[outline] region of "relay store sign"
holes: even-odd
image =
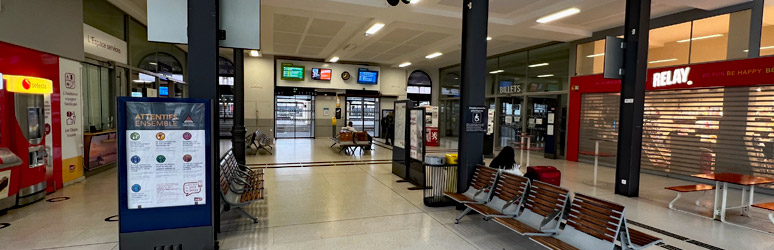
[[[679,84],[683,84],[692,85],[693,83],[692,81],[688,80],[688,78],[691,68],[689,67],[682,68],[677,69],[664,71],[653,74],[652,80],[652,84],[654,88],[674,85]]]
[[[774,58],[770,57],[757,58],[690,65],[690,67],[685,66],[681,66],[653,69],[648,70],[648,76],[646,90],[685,89],[690,88],[723,87],[731,87],[748,86],[766,84],[774,84]]]
[[[117,62],[125,64],[127,63],[127,42],[112,36],[93,27],[83,23],[84,39],[84,52]]]

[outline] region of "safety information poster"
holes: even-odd
[[[200,103],[126,102],[126,152],[127,200],[129,209],[138,209],[206,204],[206,156],[205,105]]]

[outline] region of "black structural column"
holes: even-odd
[[[233,111],[234,122],[232,130],[232,146],[235,158],[239,164],[246,164],[246,147],[245,143],[246,131],[244,124],[245,120],[244,119],[244,53],[243,49],[234,49],[234,62],[235,68],[234,91],[234,113]]]
[[[618,155],[616,169],[616,178],[615,193],[631,197],[637,197],[639,192],[641,148],[642,138],[645,89],[647,74],[647,66],[650,12],[651,6],[651,0],[627,0],[626,7],[625,33],[624,37],[625,43],[623,62],[624,73],[622,80],[619,122],[618,149]]]
[[[207,0],[188,0],[188,67],[189,97],[195,98],[209,99],[215,105],[218,99],[218,76],[218,39],[217,35],[218,29],[218,7],[219,1]],[[218,165],[220,153],[219,146],[219,129],[214,106],[212,106],[213,114],[210,123],[210,138],[212,149],[210,165],[212,166],[212,191],[213,214],[214,232],[220,231],[220,199],[214,197],[220,197],[219,184],[219,169]]]
[[[463,192],[467,190],[475,165],[483,162],[483,132],[466,132],[466,117],[470,106],[485,106],[486,58],[487,46],[486,42],[488,23],[489,0],[464,0],[463,8],[461,73],[462,81],[460,95],[460,117],[459,121],[458,172],[458,192]]]

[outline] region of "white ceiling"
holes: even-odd
[[[461,16],[462,0],[424,0],[412,5],[401,4],[395,7],[389,6],[385,0],[262,0],[261,21],[262,53],[269,54],[326,59],[336,55],[345,61],[360,61],[377,63],[392,66],[405,62],[411,62],[418,67],[442,67],[460,62]],[[494,39],[488,42],[488,55],[498,54],[551,41],[572,41],[590,36],[592,32],[623,25],[626,0],[490,0],[489,35]],[[652,16],[657,17],[695,8],[709,10],[745,2],[750,0],[693,0],[689,1],[653,0]],[[108,0],[144,23],[146,0]],[[537,24],[536,19],[572,7],[578,8],[582,11],[576,15],[547,24]],[[365,36],[365,30],[377,22],[387,24],[382,30],[373,36]],[[443,56],[433,59],[425,59],[425,55],[442,51]]]

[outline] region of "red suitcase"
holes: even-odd
[[[524,176],[532,180],[537,180],[557,186],[560,186],[561,176],[561,172],[553,166],[527,166],[527,172]]]

